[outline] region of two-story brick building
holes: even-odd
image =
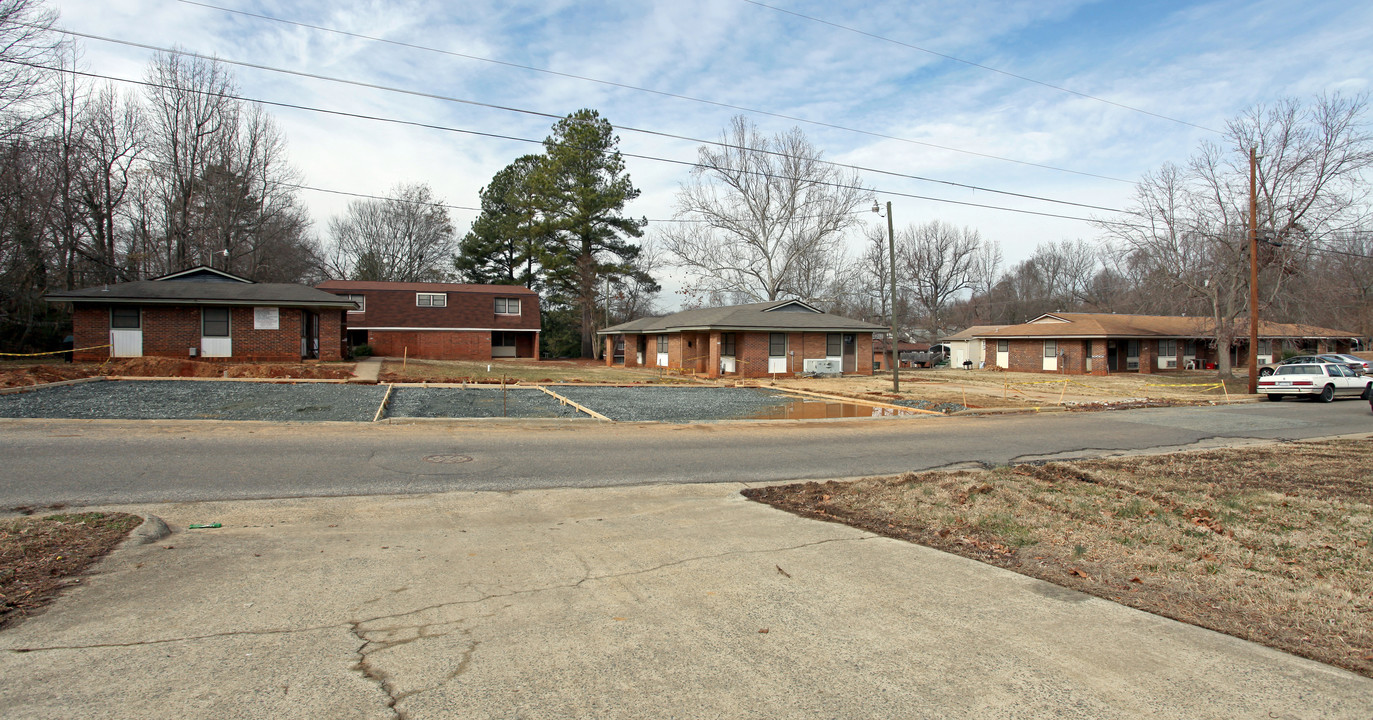
[[[871,375],[873,371],[872,334],[886,332],[882,326],[825,313],[797,299],[689,310],[658,318],[645,318],[606,328],[598,333],[604,337],[606,365],[686,370],[711,377],[728,376],[755,377],[796,374],[808,370],[807,361],[825,361],[825,366],[849,374]]]
[[[74,361],[98,361],[113,357],[153,356],[210,360],[292,362],[304,359],[341,360],[343,349],[343,315],[351,302],[304,285],[285,283],[259,283],[212,268],[201,266],[150,280],[113,284],[79,290],[48,293],[46,301],[73,304]]]
[[[539,358],[540,308],[538,294],[522,286],[330,280],[316,286],[320,290],[353,300],[357,306],[347,312],[347,330],[349,346],[370,345],[374,355],[455,360],[488,360],[494,358]]]

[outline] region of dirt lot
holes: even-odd
[[[130,513],[86,513],[0,521],[0,629],[15,619],[31,614],[53,599],[61,589],[76,583],[75,577],[114,548],[128,533],[143,521]]]
[[[987,472],[933,472],[846,482],[808,483],[747,490],[746,496],[808,517],[843,523],[961,555],[1164,616],[1191,623],[1373,676],[1373,453],[1373,440],[1288,443],[1266,447],[998,468]]]
[[[151,357],[141,357],[102,363],[50,364],[15,362],[0,363],[0,387],[20,387],[95,376],[237,378],[345,379],[352,376],[353,363],[218,363]]]
[[[382,362],[381,382],[465,382],[498,383],[502,380],[544,384],[555,383],[599,383],[622,384],[666,383],[675,384],[696,382],[689,377],[665,374],[657,370],[608,367],[600,360],[508,360],[474,361],[398,360],[388,359]]]
[[[970,408],[1008,408],[1059,405],[1095,409],[1103,407],[1203,403],[1223,401],[1247,397],[1247,376],[1238,373],[1222,387],[1214,371],[1183,371],[1152,375],[1124,374],[1101,377],[1093,376],[1020,373],[992,370],[919,369],[901,371],[901,399],[927,400],[932,403],[957,403]],[[889,374],[832,378],[776,380],[776,386],[876,399],[896,399]],[[774,384],[773,380],[762,380],[765,385]]]

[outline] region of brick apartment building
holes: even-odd
[[[983,345],[974,351],[986,359],[986,365],[1014,371],[1104,375],[1122,372],[1152,373],[1216,367],[1221,352],[1229,352],[1232,366],[1244,366],[1248,356],[1248,320],[1241,320],[1231,332],[1238,339],[1233,347],[1219,350],[1214,345],[1214,322],[1211,318],[1090,313],[1057,313],[1041,315],[1028,323],[966,331],[955,337]],[[1348,352],[1357,337],[1354,333],[1306,325],[1260,321],[1258,356],[1259,364],[1271,363],[1284,345],[1320,352]]]
[[[112,357],[152,356],[209,360],[291,362],[313,358],[336,361],[342,359],[344,311],[353,305],[349,301],[304,285],[285,283],[259,283],[208,267],[201,266],[150,280],[114,284],[72,291],[48,293],[44,300],[73,304],[74,361],[99,361]]]
[[[538,293],[520,286],[330,280],[317,285],[317,289],[353,300],[357,306],[347,312],[347,341],[350,346],[370,345],[374,355],[449,360],[487,360],[495,358],[538,358],[541,325]]]
[[[828,361],[845,374],[871,375],[873,371],[873,334],[886,331],[882,326],[825,313],[799,300],[787,300],[684,311],[660,318],[645,318],[606,328],[598,333],[604,337],[606,365],[687,370],[713,378],[723,376],[756,377],[796,374],[808,369],[806,360]]]

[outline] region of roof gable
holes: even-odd
[[[251,284],[255,281],[207,266],[201,265],[195,267],[151,279],[151,282],[173,281],[186,282],[234,282]]]
[[[806,312],[819,314],[823,314],[822,311],[800,300],[788,300],[762,311],[765,312]]]

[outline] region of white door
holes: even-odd
[[[141,309],[137,307],[123,306],[113,306],[110,311],[110,356],[115,357],[142,357],[142,351]]]
[[[142,329],[112,329],[110,333],[111,355],[115,357],[142,357]]]

